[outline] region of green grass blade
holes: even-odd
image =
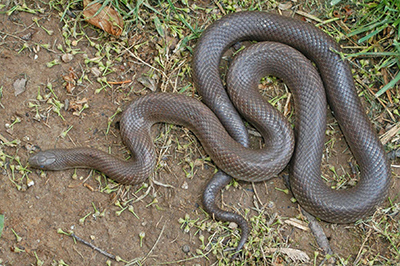
[[[346,55],[346,58],[359,57],[359,56],[364,57],[374,57],[391,56],[399,56],[399,53],[395,52],[357,52],[359,53],[355,53]]]
[[[4,215],[0,214],[0,237],[1,237],[4,227]]]
[[[381,32],[383,30],[389,25],[386,24],[373,31],[367,35],[362,38],[358,40],[358,43],[362,43]]]
[[[160,36],[164,38],[165,38],[165,36],[163,28],[161,22],[157,16],[155,16],[153,20],[157,31]]]
[[[359,29],[357,29],[353,31],[346,35],[350,37],[356,35],[357,35],[366,31],[368,31],[380,26],[386,23],[388,23],[388,20],[386,19],[383,20],[369,25],[368,25]]]
[[[400,71],[393,80],[392,80],[388,83],[380,90],[375,94],[375,97],[378,97],[394,86],[400,79]]]

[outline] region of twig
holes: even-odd
[[[363,241],[361,247],[360,245],[359,251],[355,260],[353,264],[353,265],[357,265],[361,259],[362,254],[362,250],[364,249],[365,244],[371,235],[372,231],[372,229],[368,229],[370,230],[367,233],[367,235]]]
[[[126,80],[122,81],[108,81],[109,84],[113,85],[117,85],[130,83],[133,81],[131,80]]]
[[[5,144],[3,145],[14,147],[12,146],[17,146],[14,144],[10,144],[10,142],[7,138],[0,134],[0,141],[1,141]]]
[[[307,18],[315,21],[319,23],[324,23],[324,21],[315,16],[314,16],[303,11],[297,10],[299,11],[294,12],[297,14],[303,16]]]
[[[162,235],[165,228],[165,222],[158,237],[156,241],[151,249],[147,254],[141,261],[142,264],[149,256],[153,251],[158,243]]]
[[[398,133],[400,132],[400,123],[398,123],[395,125],[380,136],[381,143],[385,145],[388,141]]]
[[[226,16],[226,12],[222,6],[219,2],[219,1],[214,0],[214,2],[220,10],[224,16],[225,14]]]
[[[303,224],[305,223],[295,218],[291,218],[288,220],[283,221],[288,224],[304,231],[308,231],[311,229],[306,225]]]
[[[250,183],[252,184],[253,190],[255,194],[256,198],[264,210],[265,206],[261,200],[257,192],[254,182]]]
[[[167,74],[159,69],[154,67],[148,63],[146,62],[134,53],[131,51],[131,47],[128,48],[127,47],[123,53],[124,55],[126,51],[129,54],[134,58],[140,62],[140,63],[145,65],[159,73],[164,77],[168,79],[168,78]]]
[[[170,188],[175,188],[175,187],[169,184],[165,184],[158,181],[154,179],[151,180],[155,183],[153,184],[155,184],[159,186]]]
[[[71,236],[79,242],[80,242],[88,246],[97,251],[105,256],[109,257],[111,259],[116,260],[116,256],[113,255],[108,253],[109,252],[104,251],[97,247],[92,244],[91,243],[84,240],[77,236],[73,233],[71,233],[70,236]]]

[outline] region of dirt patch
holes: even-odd
[[[132,46],[138,45],[142,61],[130,57],[129,53],[123,51],[120,63],[113,64],[109,81],[133,81],[109,86],[97,80],[94,73],[83,67],[87,59],[95,60],[98,50],[90,41],[84,39],[71,49],[79,49],[71,61],[64,62],[59,58],[63,54],[57,46],[67,47],[58,13],[46,9],[46,14],[34,15],[24,12],[16,12],[12,15],[0,14],[0,32],[2,39],[0,47],[0,70],[2,93],[0,112],[0,134],[10,142],[20,140],[15,146],[3,144],[2,149],[5,159],[1,174],[0,193],[0,212],[5,218],[5,227],[0,240],[0,265],[40,265],[39,260],[46,265],[56,265],[62,260],[69,265],[105,265],[109,258],[84,244],[77,243],[69,236],[59,232],[72,230],[76,235],[107,252],[124,260],[149,265],[175,261],[174,265],[209,265],[217,262],[215,255],[200,256],[198,249],[202,243],[199,237],[204,232],[206,239],[213,233],[192,228],[188,233],[184,231],[185,223],[179,223],[180,219],[209,221],[211,227],[215,224],[202,209],[201,195],[207,181],[215,169],[194,136],[184,128],[167,125],[156,125],[153,129],[155,144],[160,155],[157,171],[145,185],[126,187],[115,184],[97,172],[81,169],[67,171],[42,173],[31,169],[23,170],[13,167],[19,165],[18,160],[24,165],[31,151],[42,149],[81,146],[94,147],[126,158],[126,149],[121,142],[118,129],[118,108],[123,109],[130,101],[143,94],[152,92],[137,79],[147,77],[155,58],[162,59],[154,33],[145,30],[139,31],[129,40]],[[268,219],[276,215],[283,224],[275,228],[291,247],[306,252],[311,259],[319,249],[311,233],[283,223],[288,218],[302,218],[297,204],[291,201],[292,195],[284,193],[286,189],[283,179],[279,178],[254,185],[240,182],[236,189],[233,185],[223,193],[223,208],[245,214],[248,219],[257,214],[254,210],[255,204],[268,206]],[[350,225],[335,225],[321,223],[329,238],[334,251],[342,257],[353,261],[363,247],[366,227]],[[341,175],[350,168],[348,164],[351,156],[337,126],[330,121],[335,130],[335,145],[327,151],[324,169],[334,164]],[[397,202],[400,189],[398,168],[394,168],[395,176],[389,197]],[[85,99],[89,108],[82,110],[66,111],[64,107],[57,109],[58,104],[70,105]],[[77,77],[75,90],[67,93],[65,77],[73,71]],[[25,91],[16,96],[13,85],[16,79],[27,79]],[[371,249],[371,255],[384,253],[390,243],[379,241]],[[175,82],[180,85],[166,89],[172,91],[186,86],[191,77],[187,74]],[[88,36],[95,39],[103,33],[82,23]],[[49,95],[53,102],[38,99],[38,90],[42,97]],[[155,85],[158,90],[164,85],[158,76]],[[238,230],[231,230],[228,234],[238,237]],[[26,179],[22,171],[32,171]],[[58,64],[48,67],[55,60],[60,60]],[[328,170],[324,170],[327,177],[333,174]],[[279,263],[279,255],[272,261]],[[39,25],[32,21],[39,18]],[[110,36],[110,43],[117,41]],[[189,162],[199,162],[193,166]],[[102,40],[101,45],[108,46]],[[187,93],[192,94],[193,87]]]

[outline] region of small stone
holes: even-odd
[[[190,251],[190,246],[186,244],[182,246],[182,251],[186,254],[188,254]]]
[[[73,55],[71,54],[63,54],[61,58],[63,62],[67,63],[73,60]]]
[[[185,181],[184,181],[181,187],[183,189],[187,190],[188,188],[188,183]]]
[[[235,229],[239,227],[238,226],[235,222],[230,222],[228,227],[231,229]]]
[[[27,183],[27,186],[30,187],[34,185],[34,181],[33,180],[29,180]]]

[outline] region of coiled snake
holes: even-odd
[[[224,17],[210,26],[202,35],[196,47],[193,62],[194,83],[208,108],[195,99],[180,95],[161,93],[151,94],[139,98],[129,105],[121,119],[121,136],[133,155],[131,160],[123,161],[101,151],[89,148],[59,149],[40,152],[30,158],[29,163],[33,167],[49,170],[57,170],[82,166],[98,169],[116,181],[126,184],[140,183],[150,175],[154,169],[156,154],[148,132],[152,124],[159,122],[176,123],[190,128],[196,135],[217,166],[226,173],[221,172],[211,180],[206,189],[203,201],[207,210],[214,214],[216,218],[237,221],[243,230],[238,249],[242,247],[247,237],[248,229],[247,224],[241,216],[220,210],[215,203],[215,194],[231,179],[226,174],[238,179],[249,181],[261,181],[277,175],[291,159],[290,183],[293,194],[303,208],[323,220],[338,223],[353,222],[369,214],[386,198],[390,180],[390,169],[382,146],[363,109],[356,92],[350,68],[338,53],[340,46],[324,33],[312,25],[298,20],[264,12],[238,12]],[[323,183],[320,169],[326,124],[326,107],[325,92],[328,101],[354,156],[360,166],[361,178],[354,188],[343,190],[332,190]],[[295,130],[295,150],[291,158],[294,141],[290,126],[279,112],[270,110],[265,100],[261,99],[256,90],[240,88],[246,84],[256,87],[261,77],[267,74],[277,75],[285,81],[294,93],[296,117]],[[243,40],[276,42],[256,45],[236,58],[228,76],[228,89],[232,91],[229,98],[220,79],[219,66],[223,53],[235,43]],[[241,115],[260,131],[265,141],[263,148],[258,150],[249,149],[247,131],[235,107],[240,111]],[[315,63],[321,76],[325,93],[318,74],[307,60],[293,48],[299,51]]]

